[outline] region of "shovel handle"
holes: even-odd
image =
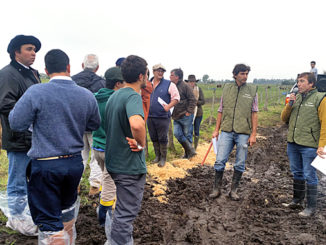
[[[204,158],[201,164],[202,165],[203,165],[212,147],[213,143],[211,142],[207,152],[206,153]]]

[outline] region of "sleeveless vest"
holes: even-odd
[[[293,142],[300,145],[314,148],[318,148],[318,146],[320,135],[320,122],[318,114],[318,108],[321,102],[325,95],[325,93],[318,92],[317,89],[313,89],[304,97],[300,94],[297,95],[297,99],[293,105],[289,122],[289,129],[288,134],[287,141],[293,143]]]
[[[250,135],[252,130],[252,121],[251,117],[252,111],[252,105],[257,92],[257,87],[253,85],[245,84],[239,87],[235,82],[233,83],[224,85],[222,94],[223,100],[223,108],[222,117],[221,130],[227,132],[235,132],[239,134],[246,134]]]
[[[160,118],[167,118],[171,117],[171,115],[170,111],[166,112],[163,107],[158,101],[159,97],[164,100],[168,105],[171,101],[171,97],[168,91],[170,86],[170,81],[163,78],[158,85],[153,91],[150,97],[150,103],[149,116],[147,117]]]

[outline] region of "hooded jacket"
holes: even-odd
[[[114,90],[106,88],[101,88],[98,92],[94,94],[98,104],[101,120],[101,124],[98,130],[94,131],[93,130],[92,136],[93,134],[93,148],[105,150],[106,142],[106,136],[104,128],[105,122],[104,123],[105,115],[105,110],[106,104],[111,95],[115,92]]]

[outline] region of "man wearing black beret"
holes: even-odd
[[[35,62],[36,53],[41,49],[41,44],[39,40],[33,36],[17,35],[10,42],[7,49],[11,59],[10,64],[4,67],[0,72],[0,115],[2,127],[2,148],[7,151],[7,156],[9,161],[7,191],[9,212],[7,226],[24,234],[29,235],[35,235],[37,228],[33,225],[29,216],[23,215],[27,204],[26,168],[30,160],[27,155],[27,153],[31,146],[31,130],[27,130],[23,132],[15,132],[10,128],[8,120],[8,115],[20,98],[29,87],[40,82],[39,73],[30,66]]]

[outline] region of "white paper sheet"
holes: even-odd
[[[214,138],[212,138],[213,147],[215,155],[216,153],[217,155],[217,144],[218,146],[217,141],[218,141],[216,137]]]
[[[160,97],[158,97],[158,101],[162,106],[165,105],[169,105]],[[174,108],[174,107],[170,108],[170,112],[172,115]]]
[[[313,161],[311,165],[321,172],[326,175],[326,158],[324,159],[318,156],[313,160]]]
[[[324,159],[318,156],[313,160],[314,161],[310,164],[318,170],[322,172],[322,173],[326,175],[326,155]],[[325,153],[326,149],[326,145],[323,150]]]

